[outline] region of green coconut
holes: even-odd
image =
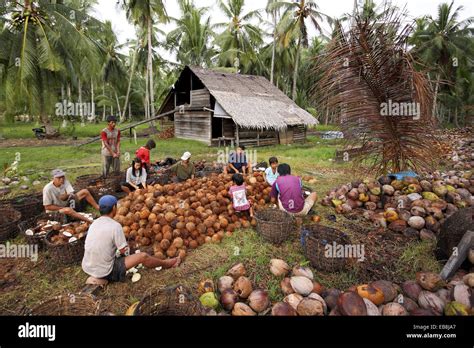
[[[204,307],[215,309],[219,306],[219,302],[214,292],[207,292],[201,296],[199,300]]]
[[[336,207],[343,204],[344,203],[340,200],[338,199],[334,199],[331,201],[334,206]]]
[[[467,307],[463,304],[455,301],[451,302],[449,302],[445,307],[444,312],[446,316],[467,316],[469,315],[469,311]]]
[[[455,192],[456,190],[456,188],[450,185],[446,185],[446,187],[449,193],[450,192]]]
[[[370,193],[377,196],[381,194],[381,190],[380,187],[374,187],[370,189]]]
[[[442,185],[437,185],[433,186],[433,191],[436,195],[440,197],[443,197],[447,194],[448,190],[446,186]]]
[[[439,198],[435,193],[431,192],[422,192],[421,194],[423,198],[428,200],[431,201],[435,201],[439,199]]]

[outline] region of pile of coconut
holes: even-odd
[[[448,130],[440,131],[439,137],[442,145],[440,149],[439,149],[444,156],[443,157],[450,162],[455,170],[469,170],[474,168],[474,138],[473,136],[474,132],[472,128],[461,128],[463,129]]]
[[[234,210],[228,191],[232,183],[229,175],[219,174],[213,174],[208,177],[186,181],[182,183],[150,186],[146,189],[135,191],[119,201],[117,214],[115,218],[121,225],[132,249],[148,250],[160,259],[171,258],[179,255],[183,260],[188,250],[197,248],[206,243],[220,243],[224,237],[231,236],[234,231],[241,228],[249,228],[256,225],[256,221],[245,214],[237,214]],[[270,200],[269,194],[271,189],[264,179],[262,173],[255,173],[246,177],[246,185],[248,197],[253,203],[256,210],[265,206]]]
[[[444,220],[460,209],[474,205],[474,172],[451,171],[447,173],[436,172],[429,176],[421,179],[406,177],[402,180],[392,180],[389,176],[384,176],[375,181],[371,180],[357,181],[343,185],[329,192],[322,200],[321,204],[335,207],[337,213],[346,214],[360,213],[363,217],[381,227],[387,227],[393,231],[400,232],[407,236],[425,239],[436,239],[436,234],[440,231],[440,227]]]
[[[302,315],[323,316],[321,315],[340,316],[367,315],[372,316],[401,316],[410,315],[419,316],[446,315],[450,316],[467,315],[474,315],[473,307],[474,299],[472,288],[474,287],[474,273],[467,274],[463,271],[459,271],[449,282],[445,282],[436,273],[424,272],[417,273],[416,281],[407,281],[400,285],[384,280],[380,280],[352,287],[344,291],[332,288],[327,289],[315,280],[312,272],[309,268],[297,266],[292,269],[291,277],[288,277],[290,267],[284,260],[271,260],[270,270],[275,276],[284,277],[281,283],[282,292],[286,296],[283,301],[273,305],[272,315]],[[470,261],[474,263],[474,254]]]

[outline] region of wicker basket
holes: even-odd
[[[349,258],[327,257],[326,250],[326,245],[333,245],[334,242],[337,245],[346,245],[350,244],[350,239],[346,234],[338,230],[318,224],[302,226],[301,229],[301,243],[306,256],[313,267],[321,271],[328,272],[334,272],[347,269]]]
[[[146,296],[141,300],[135,309],[134,315],[139,316],[197,316],[205,314],[205,310],[199,301],[191,293],[187,288],[180,286],[176,286],[167,288],[150,290]]]
[[[77,191],[84,189],[93,184],[98,180],[102,177],[101,176],[97,174],[92,174],[94,175],[85,175],[77,177],[74,186]]]
[[[0,241],[5,241],[12,238],[15,238],[19,231],[18,224],[21,218],[21,213],[14,209],[9,206],[2,206],[0,209]]]
[[[51,242],[51,238],[60,232],[54,230],[47,233],[45,240],[45,245],[51,256],[54,260],[66,265],[76,263],[81,261],[84,255],[85,238],[79,239],[71,243],[63,244],[56,245]]]
[[[58,296],[53,298],[42,303],[33,309],[24,313],[33,316],[95,316],[99,315],[100,309],[100,301],[91,295],[81,294],[68,294],[70,295]]]
[[[21,219],[27,219],[33,217],[39,214],[43,211],[42,192],[41,194],[41,198],[39,194],[33,194],[14,197],[15,198],[0,201],[0,206],[8,205],[22,214]]]
[[[258,233],[262,236],[265,241],[278,245],[290,238],[293,231],[294,233],[296,224],[294,216],[278,209],[264,209],[256,212],[255,217],[257,224],[256,228]]]
[[[19,223],[19,228],[20,232],[26,240],[27,244],[34,245],[34,244],[38,245],[38,249],[41,250],[45,249],[46,245],[45,244],[45,239],[46,235],[41,235],[36,233],[32,235],[27,235],[25,232],[29,229],[34,229],[37,225],[38,221],[43,220],[57,221],[64,225],[67,221],[67,217],[63,214],[57,213],[44,213],[39,215],[38,215],[27,220],[25,220]]]

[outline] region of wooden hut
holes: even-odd
[[[262,146],[266,145],[299,143],[305,141],[308,126],[317,125],[317,120],[310,114],[298,106],[280,90],[272,84],[264,77],[221,72],[202,68],[186,66],[161,106],[159,113],[170,111],[176,108],[181,109],[166,121],[174,123],[175,137],[202,141],[210,145],[216,145],[224,143],[232,143],[249,146]]]

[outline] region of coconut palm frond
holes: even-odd
[[[323,76],[313,90],[313,95],[319,106],[340,113],[341,127],[346,136],[349,145],[359,144],[363,147],[353,164],[369,163],[372,169],[380,173],[395,172],[403,170],[428,171],[434,168],[433,148],[436,143],[433,133],[435,124],[431,111],[433,98],[429,82],[423,72],[417,72],[414,67],[415,61],[407,50],[407,43],[411,28],[401,24],[404,17],[395,11],[385,12],[384,17],[375,20],[361,14],[357,14],[351,31],[341,32],[333,38],[324,54],[318,57],[318,72],[323,71]]]

